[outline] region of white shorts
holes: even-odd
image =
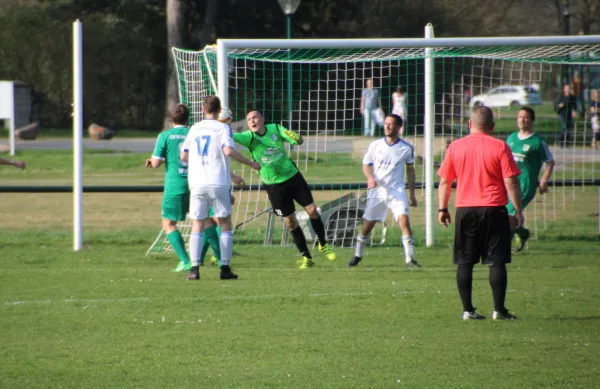
[[[215,216],[219,218],[224,218],[231,215],[232,211],[230,188],[222,186],[220,187],[207,187],[195,188],[191,190],[189,215],[192,220],[202,220],[209,217],[209,209],[212,207]]]
[[[389,191],[381,187],[380,187],[369,190],[365,211],[363,217],[364,220],[384,222],[387,216],[388,209],[391,210],[396,222],[401,215],[408,215],[409,211],[409,201],[404,190]]]

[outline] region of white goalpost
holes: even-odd
[[[242,129],[246,111],[256,108],[266,113],[267,121],[279,123],[301,133],[306,140],[304,145],[290,150],[290,154],[313,188],[317,203],[328,212],[326,226],[333,239],[342,235],[336,245],[348,246],[361,218],[360,200],[366,190],[360,172],[360,160],[370,140],[362,137],[363,122],[358,109],[365,78],[371,78],[381,93],[385,113],[391,112],[391,96],[398,85],[406,88],[409,102],[404,138],[416,146],[418,181],[423,184],[421,198],[425,205],[411,212],[411,223],[426,247],[441,242],[435,237],[442,232],[436,225],[435,171],[449,142],[468,133],[466,122],[471,107],[467,95],[484,95],[495,87],[541,85],[542,104],[534,106],[540,118],[535,129],[542,133],[554,152],[558,167],[554,177],[555,188],[547,196],[540,196],[529,206],[526,217],[535,232],[557,234],[554,222],[561,223],[573,234],[587,231],[588,226],[577,222],[578,215],[584,214],[589,203],[595,208],[597,194],[590,194],[599,154],[586,148],[591,134],[585,108],[571,131],[572,148],[560,149],[556,140],[560,124],[552,106],[562,83],[572,79],[579,72],[586,77],[587,89],[600,87],[600,36],[501,37],[497,38],[434,38],[433,26],[425,27],[425,38],[405,39],[219,39],[217,44],[200,51],[172,49],[179,75],[181,100],[191,108],[193,122],[201,119],[201,102],[206,95],[217,94],[240,122],[233,130]],[[280,231],[270,216],[262,213],[268,208],[268,201],[262,192],[258,178],[246,169],[240,168],[236,173],[244,176],[252,190],[236,193],[234,224],[242,226],[236,232],[243,242],[261,244],[287,243],[285,231]],[[516,99],[505,106],[493,107],[497,121],[498,136],[503,137],[516,130],[517,107],[528,102]],[[287,107],[285,103],[288,93],[293,95],[292,107]],[[582,102],[587,101],[589,90],[581,93]],[[575,209],[574,199],[585,205]],[[292,80],[291,94],[287,82],[288,75]]]

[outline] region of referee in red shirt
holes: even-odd
[[[455,235],[453,261],[457,266],[457,286],[463,306],[462,320],[480,320],[486,317],[476,312],[472,304],[472,278],[473,268],[481,259],[482,263],[490,265],[489,280],[493,294],[494,310],[492,316],[493,320],[516,319],[514,315],[510,314],[504,305],[507,287],[507,275],[506,264],[511,262],[511,228],[508,214],[505,206],[508,202],[507,193],[515,208],[515,216],[512,222],[515,228],[523,224],[521,197],[521,190],[518,178],[520,171],[507,144],[503,141],[491,136],[494,126],[493,112],[489,107],[481,106],[474,109],[469,120],[470,135],[450,143],[438,173],[440,177],[438,221],[446,227],[451,221],[448,206],[453,180],[457,180],[456,198]]]

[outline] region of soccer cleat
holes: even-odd
[[[333,261],[337,259],[336,255],[333,251],[332,247],[328,244],[323,245],[323,247],[319,242],[318,247],[319,251],[324,254],[327,258],[328,260]]]
[[[357,266],[362,259],[363,258],[355,256],[348,262],[348,266],[352,267]]]
[[[486,317],[476,312],[475,308],[472,312],[465,311],[462,316],[462,320],[484,320],[485,318]]]
[[[187,277],[186,280],[198,280],[200,279],[199,270],[199,266],[192,266],[191,269],[191,271]]]
[[[515,241],[517,245],[516,252],[520,252],[521,251],[526,247],[526,243],[530,236],[529,230],[525,229],[521,229],[521,231],[519,231],[515,232]]]
[[[221,261],[215,257],[213,255],[210,260],[211,266],[218,266],[220,269],[221,265]]]
[[[190,271],[192,267],[191,263],[185,263],[180,261],[178,265],[172,272],[177,272]]]
[[[222,265],[220,270],[220,278],[221,280],[238,279],[238,275],[233,273],[229,265]]]
[[[494,311],[492,315],[492,319],[495,320],[517,320],[518,318],[507,311],[504,312]]]
[[[297,261],[297,263],[300,263],[299,269],[303,269],[312,268],[314,265],[313,261],[310,259],[306,257],[301,258],[303,259]]]
[[[422,267],[418,262],[413,259],[412,259],[408,262],[406,262],[406,266],[410,268],[418,268]]]

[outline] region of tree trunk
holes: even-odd
[[[163,128],[167,128],[171,127],[170,119],[168,115],[168,111],[171,106],[179,102],[178,83],[178,79],[174,60],[171,51],[171,47],[185,48],[187,43],[187,27],[186,12],[184,0],[166,0],[167,36],[167,83],[166,110],[165,119],[163,124]]]
[[[212,37],[214,29],[215,23],[215,18],[217,13],[218,7],[218,0],[208,0],[207,4],[205,17],[202,31],[200,48],[203,49],[207,44],[215,43]]]

